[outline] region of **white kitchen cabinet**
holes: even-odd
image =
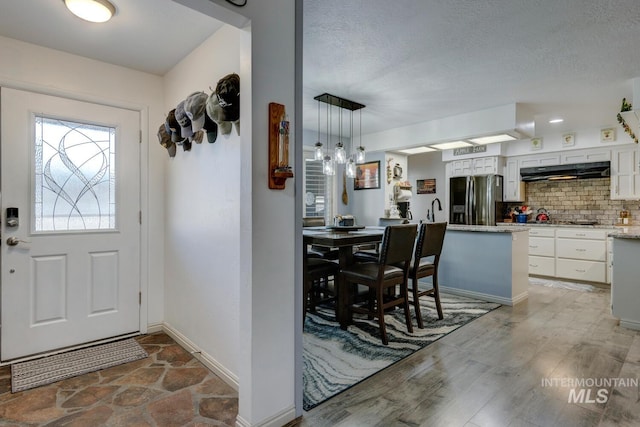
[[[504,190],[503,201],[519,201],[521,202],[525,200],[525,183],[521,181],[519,165],[517,159],[510,159],[506,161],[504,173],[505,173],[504,180]]]
[[[594,282],[610,283],[610,266],[611,262],[610,247],[606,236],[612,230],[606,229],[595,229],[574,227],[568,228],[546,226],[544,227],[532,227],[529,232],[529,274],[554,277],[565,279]]]
[[[557,228],[556,233],[556,277],[576,280],[606,283],[607,255],[606,231],[602,229]]]
[[[638,150],[635,145],[631,147],[617,148],[612,150],[611,155],[611,185],[610,198],[613,200],[635,200],[640,199],[640,172],[638,162]]]
[[[561,164],[565,164],[586,163],[594,162],[611,161],[611,151],[607,149],[604,150],[575,150],[571,151],[563,152],[561,156]]]
[[[488,157],[484,157],[456,160],[449,162],[448,177],[477,175],[502,174],[502,169],[500,160],[498,156],[492,156]]]
[[[555,277],[555,228],[548,228],[531,228],[529,231],[529,274]]]
[[[556,165],[560,164],[560,154],[556,153],[548,153],[539,155],[523,157],[524,158],[519,159],[519,168],[527,167],[548,166]]]

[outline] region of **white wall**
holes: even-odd
[[[411,203],[411,209],[414,220],[426,220],[427,210],[431,210],[431,205],[435,198],[440,199],[443,211],[437,211],[437,202],[434,206],[436,210],[435,215],[436,222],[448,221],[448,210],[445,205],[446,195],[446,177],[445,164],[441,159],[441,152],[430,152],[428,153],[416,154],[408,157],[408,178],[414,188],[414,194]],[[436,178],[436,194],[416,194],[416,180],[421,179]]]
[[[295,394],[301,377],[299,367],[296,375],[296,342],[301,343],[301,311],[296,318],[296,306],[301,307],[301,290],[295,286],[295,278],[301,281],[302,253],[302,237],[300,221],[296,221],[296,208],[300,214],[301,197],[296,205],[295,179],[287,180],[285,190],[270,190],[267,183],[268,165],[268,103],[275,102],[285,105],[296,137],[291,139],[290,155],[298,174],[301,170],[301,131],[298,137],[298,121],[295,99],[296,71],[301,69],[301,60],[295,58],[296,36],[296,3],[301,7],[302,1],[288,0],[250,1],[242,8],[235,7],[223,0],[175,0],[197,10],[235,25],[221,10],[242,15],[252,20],[241,36],[240,47],[241,104],[240,183],[240,211],[229,214],[240,215],[240,249],[242,264],[240,269],[239,340],[240,351],[238,355],[239,405],[238,425],[283,425],[295,417],[295,401],[300,402],[300,390]]]
[[[237,387],[238,375],[239,334],[240,250],[240,144],[244,143],[233,129],[230,135],[219,134],[216,143],[208,143],[205,136],[203,144],[193,144],[190,152],[178,147],[176,158],[170,159],[166,173],[166,215],[165,230],[166,236],[165,267],[165,322],[170,329],[188,339],[202,354],[206,360],[224,373]],[[240,72],[240,30],[229,26],[224,26],[187,56],[165,75],[165,109],[167,113],[194,91],[201,91],[210,94],[219,79],[232,72]]]
[[[132,70],[6,38],[0,36],[0,85],[134,109],[141,111],[143,136],[142,145],[143,158],[142,171],[143,194],[142,207],[148,222],[143,229],[143,246],[148,246],[148,259],[143,259],[142,272],[143,284],[149,287],[144,289],[142,327],[161,323],[163,318],[164,288],[163,262],[164,258],[164,168],[168,156],[158,143],[156,134],[160,120],[164,121],[162,79],[157,76]]]

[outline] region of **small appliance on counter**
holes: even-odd
[[[546,209],[542,208],[541,208],[537,210],[536,221],[538,223],[546,223],[550,221],[550,217]]]

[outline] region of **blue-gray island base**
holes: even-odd
[[[439,286],[442,291],[511,306],[528,299],[528,228],[524,227],[510,228],[506,227],[462,225],[448,225],[439,270]]]

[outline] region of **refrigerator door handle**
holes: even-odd
[[[475,190],[474,185],[474,181],[473,177],[469,177],[468,181],[467,202],[466,200],[467,211],[465,217],[465,224],[469,225],[473,224],[473,220],[472,216],[475,208],[474,203],[474,194]]]

